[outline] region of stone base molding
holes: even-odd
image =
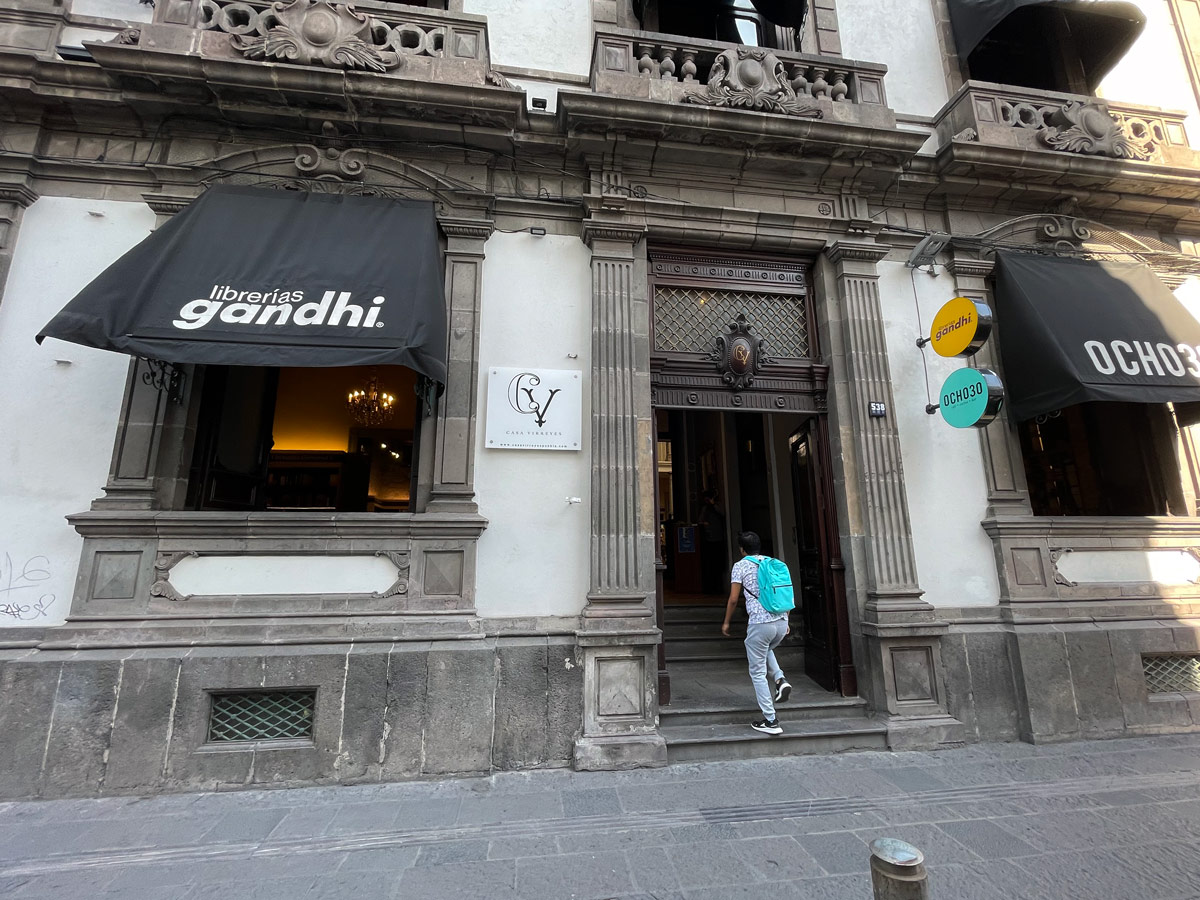
[[[668,762],[665,741],[657,731],[656,650],[662,635],[656,628],[640,632],[605,635],[584,630],[578,637],[583,659],[583,732],[575,742],[574,767],[586,770],[664,766]]]

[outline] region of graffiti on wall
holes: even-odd
[[[49,558],[39,555],[31,556],[21,561],[20,556],[16,560],[7,551],[0,556],[0,620],[31,621],[46,617],[56,595],[44,591],[45,584],[51,577]]]

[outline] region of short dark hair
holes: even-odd
[[[738,538],[739,545],[746,555],[756,555],[760,553],[761,547],[761,541],[757,533],[750,531],[744,531],[739,533]]]

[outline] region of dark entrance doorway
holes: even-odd
[[[776,655],[799,692],[833,690],[850,695],[856,694],[852,663],[839,642],[839,627],[846,617],[838,536],[822,416],[802,413],[768,413],[715,410],[658,409],[656,413],[660,575],[660,624],[664,631],[663,661],[668,689],[678,700],[717,699],[727,691],[746,693],[744,656],[739,634],[744,634],[745,616],[741,609],[734,621],[734,638],[721,637],[719,628],[729,590],[729,571],[737,555],[737,534],[744,529],[759,533],[765,553],[785,560],[799,588],[792,632]],[[801,671],[812,681],[802,690]]]

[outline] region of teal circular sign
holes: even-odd
[[[957,370],[948,377],[942,386],[939,399],[939,408],[942,416],[949,425],[958,428],[981,427],[993,420],[1001,407],[1004,395],[1000,380],[990,369],[974,369],[969,367]]]

